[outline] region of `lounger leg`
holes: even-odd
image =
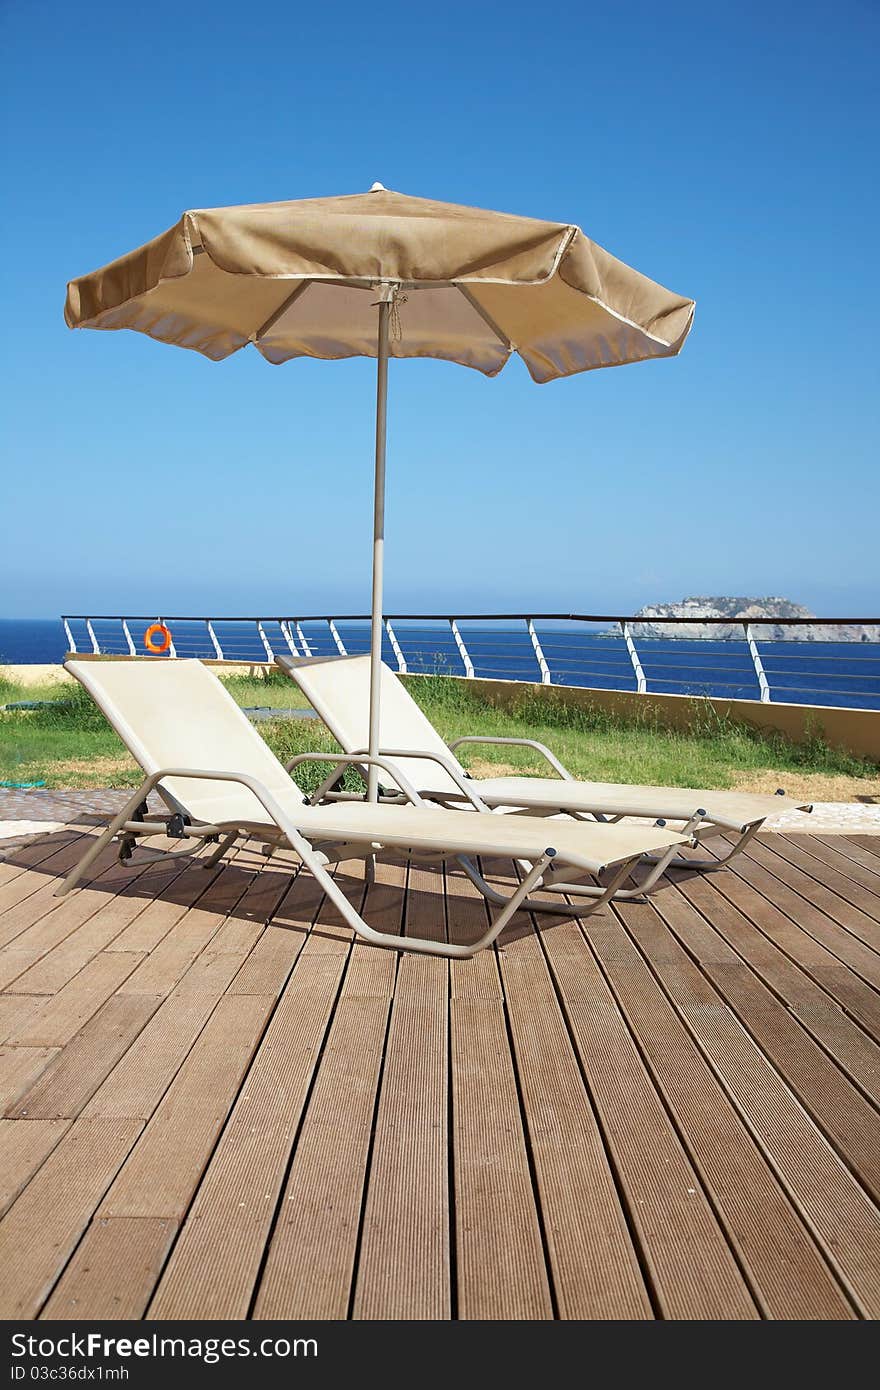
[[[704,860],[688,859],[676,854],[667,861],[666,867],[684,868],[697,871],[710,872],[725,868],[735,856],[742,852],[747,845],[761,829],[764,821],[754,823],[747,828],[724,857],[717,860]]]
[[[222,838],[218,845],[207,858],[201,861],[203,868],[208,869],[214,868],[228,850],[238,838],[239,834],[237,830],[231,832]]]
[[[497,898],[505,905],[486,933],[475,942],[465,945],[381,933],[370,927],[352,905],[326,869],[322,859],[295,830],[289,837],[292,846],[351,928],[360,937],[375,945],[418,953],[461,959],[467,959],[493,942],[512,917],[528,901],[528,895],[553,861],[553,852],[543,854],[509,899]]]
[[[640,855],[626,860],[607,886],[558,885],[551,890],[557,893],[568,892],[587,899],[586,903],[554,902],[543,899],[526,898],[518,904],[525,910],[580,917],[589,916],[614,897],[633,896],[642,894],[642,889],[620,892],[619,888],[640,861]],[[458,856],[457,860],[467,875],[487,900],[495,904],[505,904],[508,900],[488,883],[473,863],[464,856]],[[530,889],[538,883],[533,871],[525,881]]]
[[[643,856],[641,862],[653,865],[647,876],[633,888],[619,889],[616,895],[617,900],[626,900],[643,897],[648,894],[669,867],[677,863],[689,863],[678,855],[674,844],[661,854]],[[568,894],[576,896],[598,896],[600,891],[592,887],[576,884],[557,883],[547,884],[547,891]],[[695,834],[703,820],[702,815],[695,815],[682,827],[681,834],[686,835]]]
[[[125,823],[142,803],[154,784],[155,779],[151,777],[146,780],[125,806],[110,823],[107,828],[89,848],[53,895],[59,898],[72,890]]]

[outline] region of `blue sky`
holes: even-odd
[[[694,593],[785,594],[825,614],[876,616],[880,601],[877,525],[877,53],[880,13],[875,2],[579,5],[547,8],[525,3],[306,7],[291,3],[132,6],[5,0],[2,11],[4,125],[13,132],[4,157],[4,443],[0,615],[48,617],[62,611],[299,612],[368,608],[375,364],[298,362],[273,369],[249,349],[218,365],[135,334],[70,333],[62,319],[65,284],[171,225],[185,208],[364,191],[375,179],[404,192],[576,223],[615,254],[697,303],[696,325],[681,357],[534,386],[517,358],[494,382],[450,364],[413,361],[391,365],[387,609],[621,611]]]

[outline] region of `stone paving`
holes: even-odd
[[[122,808],[131,794],[131,790],[119,789],[55,790],[39,788],[25,790],[0,789],[0,841],[15,841],[37,835],[50,834],[68,824],[93,823],[97,820],[107,820],[115,812]],[[155,805],[151,797],[150,806]]]
[[[822,803],[816,802],[809,816],[793,810],[768,819],[764,826],[765,830],[783,833],[801,832],[855,834],[880,834],[880,805],[860,802],[846,803]]]

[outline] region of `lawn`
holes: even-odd
[[[532,738],[547,744],[577,777],[605,781],[773,791],[783,785],[791,794],[821,800],[880,800],[880,768],[828,746],[818,736],[806,745],[794,745],[780,736],[760,734],[711,717],[711,706],[694,705],[703,711],[699,724],[688,735],[660,729],[650,724],[647,707],[641,718],[626,721],[598,709],[548,708],[527,693],[514,711],[503,712],[486,703],[462,681],[444,677],[414,678],[408,687],[447,740],[465,732]],[[120,741],[79,684],[58,681],[35,689],[4,678],[0,670],[0,705],[37,699],[46,703],[32,710],[0,710],[0,781],[44,783],[48,787],[136,786],[142,776]],[[336,746],[325,726],[315,719],[279,719],[257,725],[262,735],[282,759],[306,750],[333,750]],[[294,683],[278,672],[265,677],[227,676],[223,681],[241,706],[279,708],[302,707],[306,703]],[[549,772],[532,750],[478,747],[464,751],[463,760],[475,775],[498,775],[509,770],[542,776]],[[307,790],[326,774],[326,766],[303,772],[300,779]]]

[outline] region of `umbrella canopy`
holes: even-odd
[[[411,197],[375,185],[369,194],[188,211],[173,227],[136,250],[69,284],[64,316],[70,327],[135,330],[219,361],[250,344],[275,365],[303,355],[331,360],[363,355],[378,357],[372,647],[375,675],[380,662],[387,358],[430,357],[454,361],[494,377],[516,351],[537,383],[593,369],[678,354],[692,325],[694,302],[670,292],[609,254],[574,226]],[[371,753],[378,751],[378,677],[371,696]],[[375,769],[370,770],[370,795],[376,795]]]
[[[366,194],[185,212],[177,224],[136,251],[70,283],[65,314],[69,327],[130,328],[220,361],[251,342],[273,364],[301,356],[335,359],[378,353],[374,287],[383,280],[400,286],[406,297],[390,347],[391,357],[440,357],[496,375],[515,350],[538,383],[590,369],[677,354],[690,328],[694,303],[666,290],[604,251],[577,227],[421,199],[378,188]]]

